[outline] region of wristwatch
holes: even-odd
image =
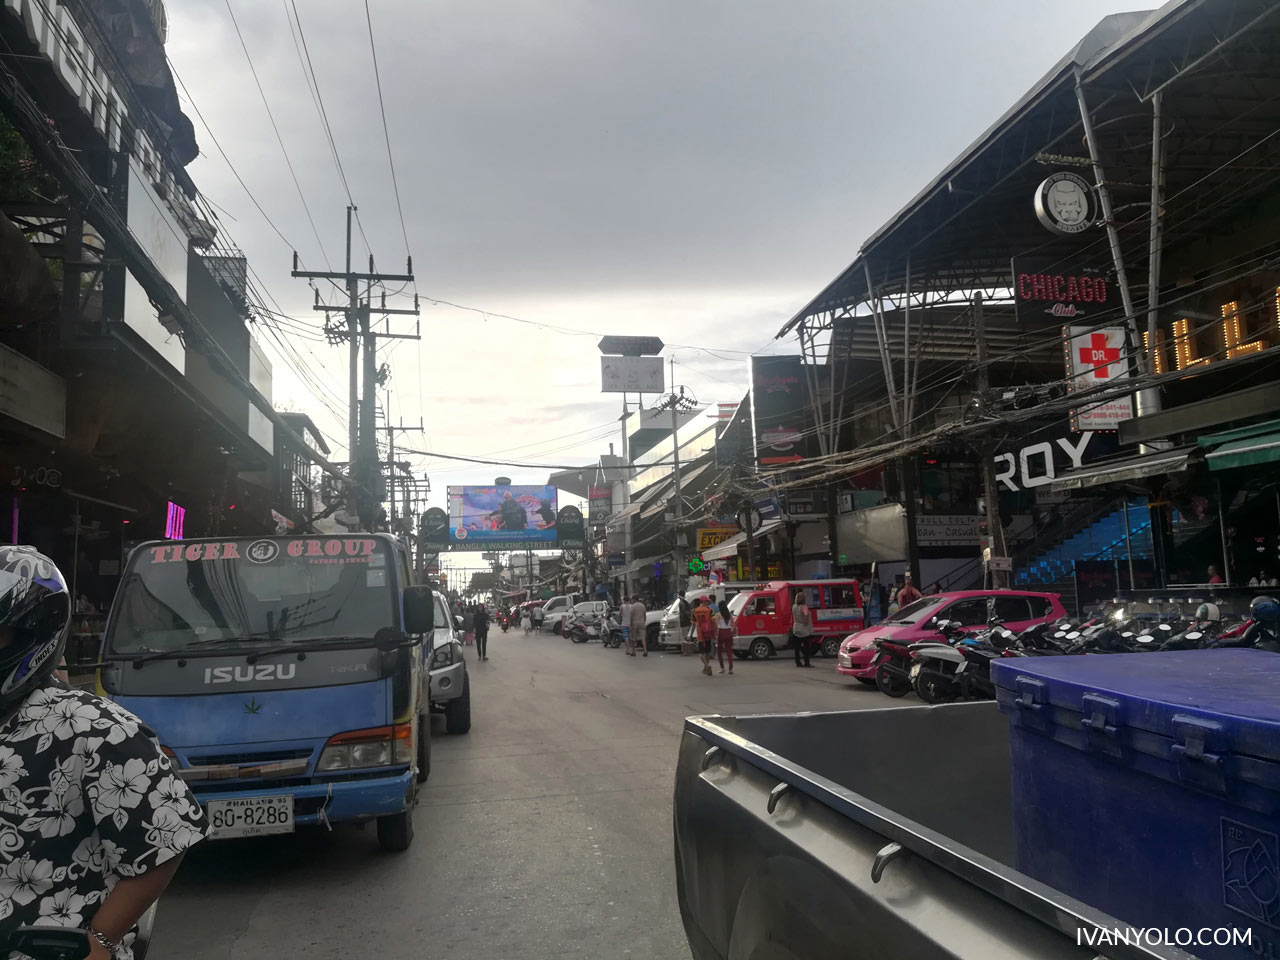
[[[92,927],[88,927],[88,932],[108,953],[114,959],[118,954],[122,944],[118,941],[113,941],[97,930]]]

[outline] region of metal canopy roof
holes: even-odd
[[[1056,238],[1042,228],[1032,212],[1033,188],[1051,172],[1073,168],[1092,181],[1075,90],[1078,75],[1083,83],[1115,202],[1126,264],[1137,269],[1130,285],[1140,288],[1145,280],[1146,224],[1150,187],[1151,95],[1162,89],[1166,134],[1165,245],[1172,246],[1217,219],[1228,218],[1280,178],[1280,137],[1267,139],[1280,125],[1280,20],[1274,0],[1176,0],[1155,12],[1108,16],[1015,105],[901,211],[863,244],[855,261],[781,328],[779,338],[812,316],[850,309],[876,296],[902,295],[910,275],[912,293],[928,290],[937,298],[953,292],[1008,287],[1011,257],[1018,255],[1065,257],[1108,268],[1111,261],[1101,228],[1070,238]]]

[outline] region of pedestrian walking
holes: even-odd
[[[807,605],[803,590],[797,590],[796,598],[792,608],[792,616],[793,620],[791,632],[795,662],[795,666],[808,668],[812,667],[810,660],[810,639],[812,635],[812,614]]]
[[[687,599],[681,595],[678,599],[678,608],[681,631],[681,656],[685,655],[685,646],[684,641],[691,641],[695,640],[692,624],[692,614],[690,605]]]
[[[474,607],[470,606],[464,606],[461,614],[464,634],[465,644],[472,645],[474,638],[474,622],[475,618]]]
[[[483,604],[477,604],[473,617],[476,644],[478,659],[487,662],[487,643],[489,624],[488,612]]]
[[[532,618],[532,614],[528,606],[522,607],[521,626],[526,636],[531,632],[533,625]]]
[[[731,624],[731,616],[727,602],[721,600],[718,605],[718,614],[716,618],[716,650],[721,674],[725,673],[725,664],[727,659],[729,676],[733,674],[733,632]]]
[[[625,653],[630,656],[634,654],[634,645],[629,626],[629,613],[632,600],[630,595],[623,594],[619,608],[618,617],[619,625],[625,645]]]
[[[641,599],[637,595],[628,608],[628,618],[624,625],[629,626],[629,644],[631,656],[635,656],[635,648],[638,641],[643,651],[643,657],[648,657],[646,629],[647,608]]]
[[[534,628],[538,633],[542,632],[545,617],[545,613],[541,602],[534,605],[532,612],[532,617]]]
[[[710,660],[712,646],[715,640],[716,630],[714,614],[706,597],[699,597],[692,613],[697,640],[699,654],[702,664],[702,673],[707,676],[712,676]]]
[[[912,584],[912,575],[909,571],[904,574],[904,584],[898,592],[898,601],[900,608],[904,607],[922,598],[922,593]]]

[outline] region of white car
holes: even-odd
[[[549,598],[543,606],[543,629],[549,629],[554,633],[558,634],[562,632],[564,621],[572,610],[578,598],[578,593]]]
[[[436,594],[435,624],[430,649],[424,654],[428,657],[429,699],[433,711],[444,714],[446,731],[451,734],[466,734],[471,727],[470,692],[469,678],[457,624],[440,595]]]

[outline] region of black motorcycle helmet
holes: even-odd
[[[19,702],[31,691],[44,685],[61,660],[69,632],[71,607],[70,595],[62,575],[54,562],[29,545],[0,545],[0,712]]]
[[[1274,622],[1280,619],[1280,602],[1270,596],[1258,596],[1251,600],[1250,609],[1251,618],[1258,621]]]

